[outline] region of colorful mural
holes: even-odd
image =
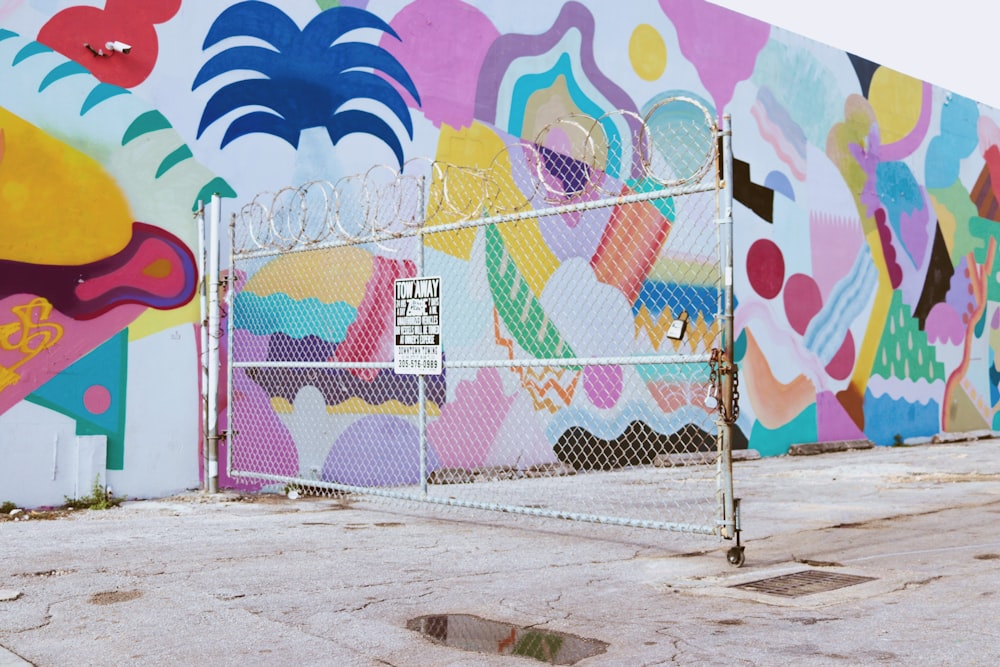
[[[76,421],[78,432],[107,434],[110,466],[128,480],[130,453],[140,446],[130,434],[143,419],[125,395],[151,388],[140,352],[197,329],[194,208],[216,191],[234,205],[311,177],[331,180],[419,157],[485,170],[510,139],[534,140],[556,119],[571,114],[595,120],[618,108],[642,115],[671,94],[690,96],[733,123],[738,357],[741,386],[740,437],[766,455],[782,454],[792,443],[863,438],[882,444],[943,432],[998,430],[1000,398],[1000,290],[995,263],[1000,215],[1000,112],[906,75],[698,0],[645,0],[628,13],[598,1],[486,3],[472,0],[224,2],[21,2],[0,10],[0,327],[0,424],[24,400]],[[670,211],[651,206],[636,229],[610,209],[496,233],[428,237],[428,259],[466,285],[469,298],[453,311],[464,345],[504,356],[514,345],[533,354],[599,354],[659,348],[672,313],[683,307],[701,327],[715,315],[696,286],[685,288],[683,304],[669,303],[670,284],[661,251],[675,221]],[[519,438],[518,452],[535,461],[550,460],[567,437],[612,441],[635,429],[663,438],[662,416],[681,409],[669,378],[641,378],[651,408],[637,409],[620,369],[537,377],[495,369],[441,380],[432,390],[436,418],[447,424],[477,420],[490,437],[472,454],[459,453],[442,429],[432,431],[437,466],[509,459],[511,439]],[[303,254],[261,266],[239,296],[274,314],[269,320],[235,323],[261,350],[293,350],[304,358],[381,359],[389,352],[383,287],[392,276],[413,275],[413,256],[356,248],[347,279],[333,283]],[[347,452],[371,432],[410,438],[411,387],[376,373],[304,377],[285,371],[238,378],[237,394],[273,416],[268,436],[283,451],[281,471],[295,472],[301,444]],[[159,434],[140,445],[198,460],[197,401],[182,400],[198,383],[197,345],[185,343],[176,377],[156,380],[183,431],[183,447]],[[596,345],[562,317],[571,284],[588,284],[604,305],[606,336]],[[307,432],[296,412],[346,413],[349,404],[392,405],[384,414],[319,434]],[[627,163],[603,165],[609,177],[633,192],[644,187]],[[309,328],[311,315],[323,311],[342,323],[334,331]],[[482,273],[467,270],[471,256],[488,251],[498,262]],[[277,272],[310,277],[300,285],[275,280]],[[606,123],[610,138],[628,133],[629,125]],[[116,40],[132,45],[128,54],[101,47]],[[173,484],[196,485],[186,467]]]

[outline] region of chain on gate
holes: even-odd
[[[709,395],[715,402],[722,421],[728,425],[733,425],[737,422],[739,415],[739,389],[738,366],[735,362],[730,364],[726,359],[724,351],[718,348],[713,348],[710,353],[709,366],[710,370],[709,379]],[[731,415],[726,401],[721,399],[724,395],[723,378],[727,375],[731,376],[731,384],[732,408]]]

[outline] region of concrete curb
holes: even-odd
[[[845,440],[843,441],[838,441],[794,444],[789,447],[788,456],[804,456],[847,451],[873,449],[876,446],[870,440]]]

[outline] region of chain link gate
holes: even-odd
[[[382,167],[332,183],[314,182],[258,197],[234,216],[231,226],[233,285],[229,292],[229,474],[316,493],[348,492],[409,501],[738,538],[738,502],[733,498],[731,428],[736,415],[732,353],[731,161],[727,131],[720,131],[708,110],[695,100],[672,97],[642,116],[622,110],[599,118],[569,117],[550,123],[529,143],[478,125],[441,137],[463,161],[412,160],[399,171]],[[394,357],[406,342],[425,343],[416,352],[441,365],[439,375],[403,369]],[[439,287],[404,303],[395,287],[425,276]],[[730,549],[730,562],[742,565],[742,546]]]

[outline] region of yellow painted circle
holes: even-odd
[[[880,67],[875,73],[871,81],[868,98],[876,116],[879,125],[883,144],[891,144],[904,138],[913,131],[920,117],[922,106],[922,83],[918,80],[885,67]]]
[[[629,58],[635,72],[644,80],[653,81],[661,77],[666,67],[667,57],[666,46],[659,32],[652,26],[648,24],[640,24],[634,29],[629,42]]]

